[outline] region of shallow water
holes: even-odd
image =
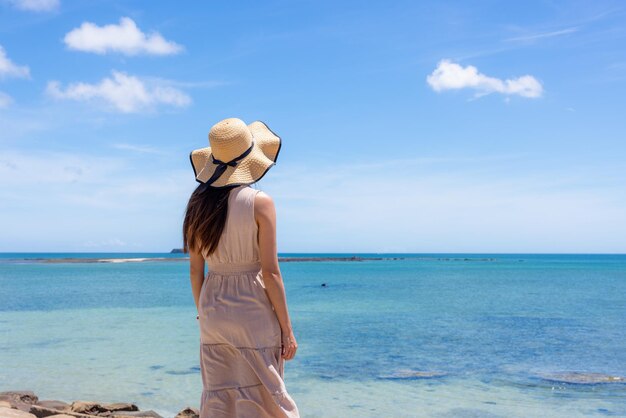
[[[353,262],[281,262],[296,334],[300,347],[297,358],[286,366],[286,384],[305,417],[528,417],[626,416],[626,383],[582,384],[559,382],[562,373],[577,372],[626,377],[626,256],[536,255],[391,255],[383,256],[405,258]],[[131,401],[170,417],[187,405],[198,406],[201,388],[199,369],[199,339],[186,262],[157,262],[82,264],[48,264],[16,259],[39,257],[76,257],[76,254],[2,255],[0,264],[0,390],[31,389],[43,398]],[[88,254],[83,257],[118,258],[164,257],[163,254]]]

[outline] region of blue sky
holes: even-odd
[[[206,146],[209,127],[225,117],[264,121],[284,139],[278,163],[256,186],[273,196],[277,204],[279,252],[626,252],[626,7],[619,1],[528,1],[524,2],[406,1],[371,2],[339,1],[191,2],[182,7],[175,2],[36,0],[0,0],[0,251],[165,251],[181,245],[180,229],[186,200],[196,184],[188,159],[189,150]]]

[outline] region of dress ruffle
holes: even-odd
[[[295,403],[286,390],[282,377],[284,360],[280,358],[281,347],[237,347],[227,344],[201,344],[201,370],[205,387],[202,394],[201,404],[204,411],[200,416],[213,417],[231,417],[262,417],[275,418],[279,417],[292,418],[300,417]]]
[[[226,389],[218,391],[203,391],[201,401],[202,408],[200,412],[200,417],[221,418],[268,418],[285,417],[294,418],[299,417],[294,403],[292,409],[287,409],[277,404],[275,400],[263,386],[262,384],[252,386]]]

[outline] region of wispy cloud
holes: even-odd
[[[0,78],[11,77],[22,78],[26,78],[30,77],[30,71],[28,67],[22,65],[18,65],[12,62],[8,57],[4,49],[0,44]]]
[[[2,200],[2,192],[27,188],[34,191],[42,192],[47,190],[47,194],[58,194],[60,200],[67,199],[72,203],[80,203],[87,206],[123,208],[129,205],[138,205],[143,207],[140,200],[151,196],[151,200],[166,198],[171,194],[181,196],[181,184],[194,186],[193,173],[168,170],[162,170],[146,173],[130,159],[122,157],[101,156],[85,153],[54,152],[50,151],[28,152],[13,150],[4,150],[0,157],[0,200]],[[38,198],[30,193],[21,193],[24,199]],[[181,156],[182,161],[186,161],[185,156]]]
[[[58,9],[60,5],[60,0],[7,0],[15,7],[21,10],[31,11],[36,12],[46,12],[53,11]]]
[[[104,240],[95,242],[97,241],[89,240],[84,243],[84,247],[93,249],[96,248],[106,248],[127,247],[128,243],[118,238],[112,238]]]
[[[142,154],[164,154],[164,152],[160,150],[153,147],[147,146],[137,145],[122,143],[112,144],[112,147],[119,150],[130,151]]]
[[[159,77],[143,77],[145,81],[160,85],[169,86],[180,88],[189,88],[210,89],[218,87],[226,86],[232,84],[231,82],[218,80],[185,81],[175,80],[168,79]]]
[[[543,167],[537,166],[532,156],[495,155],[473,156],[459,155],[396,159],[377,161],[375,167],[367,160],[330,166],[310,160],[308,164],[279,164],[256,186],[275,197],[279,219],[279,251],[482,251],[487,252],[626,251],[626,196],[623,191],[624,173],[622,167],[577,165],[573,168],[557,168],[548,160]],[[90,240],[97,247],[113,249],[121,243],[139,243],[142,250],[166,250],[179,244],[184,205],[195,185],[190,167],[180,170],[139,167],[130,159],[66,153],[5,151],[0,156],[0,210],[12,216],[0,218],[0,249],[16,251],[17,242],[25,243],[21,250],[80,247]],[[34,216],[36,209],[42,201],[46,201],[46,218]]]
[[[112,158],[98,157],[86,155],[54,152],[27,152],[4,150],[0,158],[0,188],[7,189],[13,187],[22,187],[40,184],[46,187],[53,185],[66,186],[70,184],[92,184],[104,181],[112,172],[121,170],[124,166],[121,160]]]
[[[589,6],[589,10],[581,9],[578,18],[571,19],[571,13],[568,13],[568,18],[561,18],[551,19],[547,27],[545,23],[538,27],[524,27],[515,25],[505,27],[505,33],[499,34],[486,44],[477,39],[470,48],[461,50],[453,50],[445,55],[452,56],[458,61],[464,61],[481,57],[497,55],[521,48],[526,48],[542,41],[561,37],[566,38],[570,35],[576,35],[576,46],[596,44],[600,48],[615,39],[615,34],[602,30],[598,30],[599,26],[593,27],[599,22],[623,13],[623,8],[615,8],[594,12],[596,7],[601,5],[590,2],[585,6]]]
[[[541,97],[543,90],[541,83],[533,76],[527,75],[515,78],[503,80],[480,73],[476,67],[469,65],[464,67],[447,59],[438,62],[437,68],[427,77],[427,82],[434,91],[439,92],[446,90],[470,89],[476,91],[476,96],[481,96],[493,93],[498,93],[508,95],[517,95],[527,98],[536,98]]]
[[[124,113],[135,113],[153,109],[157,106],[164,105],[179,107],[188,106],[192,100],[187,94],[173,87],[161,85],[149,85],[137,77],[113,70],[111,78],[105,78],[95,85],[81,82],[68,84],[64,89],[58,81],[52,81],[47,84],[46,93],[56,99],[105,103],[114,110]]]
[[[5,93],[0,91],[0,108],[5,108],[11,105],[12,104],[13,100],[9,95]]]
[[[525,35],[504,39],[504,41],[509,42],[529,42],[536,41],[541,39],[550,38],[571,34],[579,31],[579,27],[572,27],[568,28],[559,30]]]
[[[490,252],[626,251],[626,196],[622,190],[624,176],[620,167],[601,167],[553,168],[549,162],[543,167],[528,168],[528,156],[519,158],[467,159],[462,163],[446,158],[436,159],[439,163],[398,164],[396,160],[381,162],[383,166],[373,170],[364,163],[327,167],[322,164],[276,166],[260,184],[260,188],[275,197],[280,224],[279,243],[292,251],[463,251]],[[327,237],[342,237],[331,242]]]
[[[180,230],[185,203],[195,185],[190,169],[180,170],[151,163],[148,170],[131,158],[103,156],[98,153],[76,153],[45,151],[24,151],[3,148],[0,154],[0,211],[7,216],[0,217],[0,251],[33,251],[57,248],[79,251],[84,250],[85,242],[90,242],[100,250],[114,250],[125,242],[127,247],[144,250],[165,251],[180,245]],[[45,216],[40,216],[42,201],[45,206]],[[186,155],[180,155],[184,165]]]
[[[141,31],[133,20],[127,17],[122,17],[118,24],[112,24],[100,26],[90,22],[85,22],[79,27],[66,34],[63,40],[69,49],[100,54],[105,54],[109,52],[115,52],[130,55],[146,54],[155,55],[166,55],[177,54],[183,50],[182,46],[174,42],[166,40],[158,31],[147,34]]]

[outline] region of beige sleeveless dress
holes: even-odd
[[[258,418],[299,417],[297,406],[286,390],[283,378],[284,361],[281,357],[281,332],[278,320],[264,289],[259,256],[257,226],[254,216],[254,199],[258,191],[246,185],[235,187],[230,191],[228,213],[225,228],[216,251],[205,259],[209,270],[201,289],[199,304],[200,337],[201,343],[200,360],[203,388],[201,403],[200,418]]]

